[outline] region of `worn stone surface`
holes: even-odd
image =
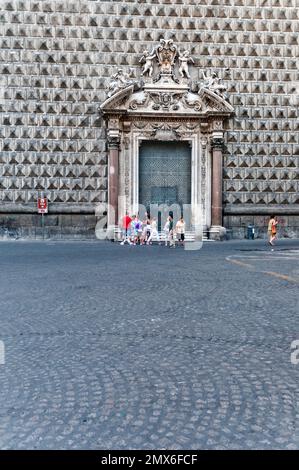
[[[299,449],[298,399],[299,365],[292,365],[290,358],[292,340],[299,339],[298,310],[298,244],[292,241],[279,242],[273,254],[262,241],[246,242],[206,243],[201,251],[187,252],[178,248],[171,250],[161,246],[133,247],[97,242],[82,243],[0,242],[1,269],[0,274],[0,338],[5,344],[5,365],[0,365],[0,449],[271,449]],[[253,266],[249,268],[227,262],[227,257]],[[291,277],[293,281],[274,277],[272,272]],[[262,271],[272,271],[270,276]]]
[[[1,5],[0,100],[0,205],[12,204],[18,207],[22,204],[34,210],[38,192],[43,191],[57,211],[63,203],[64,207],[91,207],[107,200],[107,156],[105,142],[105,132],[97,110],[105,97],[104,87],[107,80],[119,67],[138,76],[142,70],[139,61],[145,48],[149,49],[164,36],[171,38],[180,46],[181,50],[188,49],[196,63],[188,67],[193,81],[202,78],[202,72],[216,70],[223,79],[236,113],[227,125],[224,173],[224,205],[256,208],[269,205],[269,212],[279,205],[292,205],[298,214],[298,34],[299,24],[297,0],[266,0],[258,3],[254,0],[197,1],[193,0],[102,1],[98,0],[53,1],[3,0]]]

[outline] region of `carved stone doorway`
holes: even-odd
[[[222,230],[222,192],[223,146],[224,120],[232,114],[233,109],[222,94],[224,88],[213,73],[203,84],[198,84],[194,87],[188,73],[188,63],[191,59],[186,51],[180,55],[176,46],[169,40],[162,40],[150,55],[146,53],[142,59],[146,62],[143,69],[143,75],[149,75],[138,80],[134,80],[120,70],[112,78],[107,99],[101,106],[101,112],[106,122],[108,151],[108,225],[118,224],[126,210],[136,212],[143,194],[139,187],[139,179],[140,147],[142,161],[142,151],[146,142],[152,142],[152,146],[161,143],[161,148],[168,142],[183,146],[189,145],[191,154],[191,181],[190,196],[192,217],[200,211],[204,228],[212,238],[218,238]],[[160,197],[163,187],[171,189],[164,189],[163,198],[167,198],[166,190],[170,198],[179,198],[174,193],[174,185],[161,184]],[[181,64],[179,79],[175,67],[178,67],[178,58]]]

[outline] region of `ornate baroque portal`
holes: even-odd
[[[233,108],[227,101],[224,87],[215,73],[208,77],[203,73],[204,81],[195,83],[190,80],[189,65],[193,60],[187,51],[180,53],[171,40],[162,40],[151,52],[145,51],[140,61],[144,63],[140,79],[132,78],[120,69],[111,77],[107,90],[107,99],[101,106],[101,112],[106,122],[108,150],[108,225],[115,225],[126,210],[137,211],[139,203],[139,167],[140,147],[143,141],[168,142],[188,142],[191,147],[191,202],[192,212],[202,210],[201,219],[207,232],[214,238],[220,237],[223,231],[222,222],[222,173],[223,121],[233,113]]]

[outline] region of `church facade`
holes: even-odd
[[[294,237],[299,235],[298,153],[299,149],[298,114],[299,95],[298,81],[299,21],[297,0],[219,0],[75,1],[5,0],[0,14],[2,33],[0,59],[1,98],[0,183],[0,236],[39,237],[45,234],[51,237],[94,237],[97,222],[114,226],[126,211],[137,212],[139,205],[146,207],[176,204],[191,207],[191,219],[200,214],[206,236],[217,239],[228,237],[245,238],[248,224],[254,225],[258,236],[265,236],[270,214],[277,214],[281,236]],[[37,213],[37,199],[41,196],[48,198],[49,210],[41,224],[41,218]]]

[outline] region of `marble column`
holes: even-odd
[[[118,206],[119,184],[119,138],[110,138],[108,141],[109,156],[108,157],[108,205],[109,203],[108,212],[108,227],[113,226],[118,224]]]
[[[213,137],[211,142],[212,150],[212,186],[211,209],[211,219],[212,223],[210,231],[211,238],[217,239],[221,239],[225,233],[225,230],[222,225],[223,223],[223,208],[222,204],[223,190],[223,138],[219,137]]]

